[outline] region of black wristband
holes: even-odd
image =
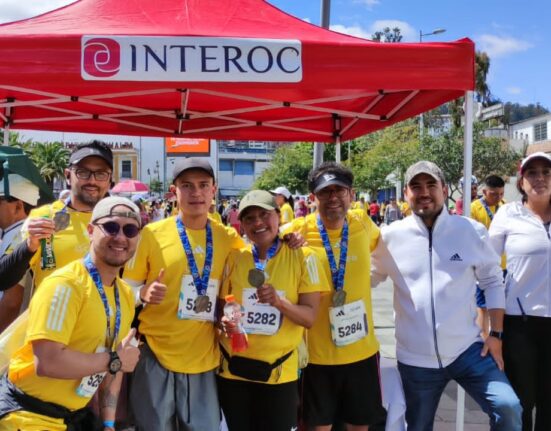
[[[496,331],[492,330],[489,332],[489,336],[491,336],[497,338],[501,340],[503,339],[503,331]]]

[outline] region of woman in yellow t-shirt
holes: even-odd
[[[275,201],[280,211],[280,220],[281,226],[291,222],[294,218],[294,201],[292,196],[290,192],[286,187],[281,186],[269,192],[275,196]]]
[[[265,191],[253,190],[242,199],[239,210],[239,217],[251,246],[235,251],[229,255],[221,293],[221,297],[231,294],[242,307],[241,323],[248,336],[248,347],[245,351],[233,354],[230,338],[222,335],[220,340],[223,356],[218,382],[220,403],[230,430],[290,430],[297,426],[298,381],[298,347],[303,337],[304,327],[309,328],[314,322],[320,300],[320,293],[327,285],[317,257],[312,250],[306,247],[292,250],[278,239],[279,223],[278,207],[274,196]],[[222,323],[226,333],[236,333],[236,323],[224,317]],[[264,373],[264,377],[250,372],[260,368]]]

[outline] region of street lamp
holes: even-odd
[[[423,33],[421,29],[419,32],[419,41],[422,42],[422,38],[425,36],[429,36],[439,34],[446,32],[446,29],[442,28],[438,28],[428,33]]]
[[[419,30],[419,42],[422,43],[422,40],[423,36],[429,36],[439,34],[446,32],[446,29],[442,28],[438,28],[431,31],[433,32],[423,33],[422,30]],[[422,112],[419,116],[419,128],[420,140],[422,140],[424,129],[424,117]]]

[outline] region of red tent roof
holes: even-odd
[[[331,142],[350,139],[418,114],[462,95],[474,87],[474,45],[468,38],[449,43],[377,43],[325,30],[288,15],[262,0],[80,0],[70,5],[37,17],[0,26],[0,126],[10,125],[11,129],[30,129],[152,136],[207,137],[216,139],[299,140]]]

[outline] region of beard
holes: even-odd
[[[94,196],[89,195],[89,194],[81,189],[79,189],[75,191],[75,197],[79,202],[92,208],[102,199],[106,196],[106,194],[102,195]]]

